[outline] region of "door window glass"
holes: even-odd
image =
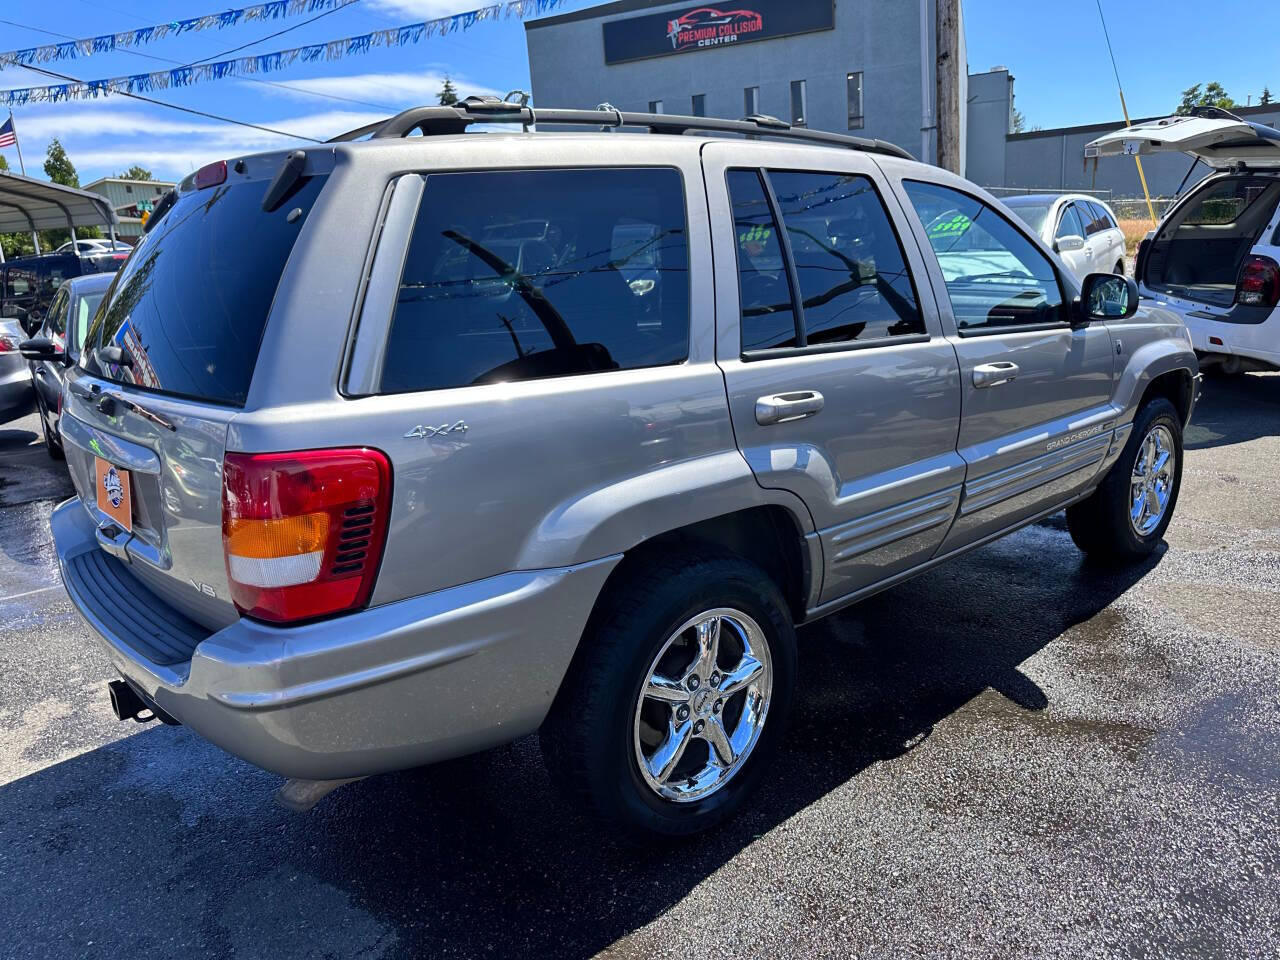
[[[66,289],[60,289],[55,296],[49,307],[45,320],[45,324],[51,334],[61,337],[65,334],[65,321],[68,302],[68,295]]]
[[[1085,228],[1081,221],[1074,204],[1069,204],[1064,209],[1057,228],[1054,239],[1059,240],[1065,237],[1074,235],[1083,238],[1085,234]]]
[[[1101,204],[1094,202],[1090,202],[1090,206],[1093,211],[1095,219],[1098,225],[1098,231],[1106,230],[1115,227],[1115,223],[1107,211]]]
[[[743,352],[771,348],[796,346],[796,326],[791,292],[778,228],[773,216],[758,172],[754,170],[731,170],[726,175],[732,206],[736,243],[741,312],[741,348]]]
[[[395,393],[680,363],[688,356],[689,274],[684,197],[680,174],[673,169],[606,169],[520,170],[433,174],[428,176],[404,267],[381,378],[381,391]]]
[[[964,331],[1065,321],[1063,298],[1053,264],[1022,234],[992,208],[967,194],[933,183],[904,180],[904,188],[920,220],[941,269],[958,329]]]
[[[924,333],[924,325],[900,244],[881,201],[869,178],[849,174],[772,171],[768,173],[787,231],[801,295],[803,324],[808,345],[871,339]]]

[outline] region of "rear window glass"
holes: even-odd
[[[86,343],[95,348],[118,343],[132,362],[126,367],[92,361],[105,377],[146,389],[241,407],[246,399],[268,314],[289,253],[327,177],[315,176],[301,180],[271,213],[260,208],[268,182],[263,180],[242,181],[185,193],[140,242],[107,291],[107,306],[96,315]]]
[[[850,174],[768,171],[789,238],[801,295],[804,326],[809,345],[921,334],[925,329],[901,248],[885,210],[868,178]]]
[[[672,364],[687,359],[689,323],[689,271],[683,187],[679,173],[673,169],[615,168],[608,169],[524,170],[437,174],[428,175],[410,245],[391,326],[380,386],[381,392],[404,392]]]
[[[1275,181],[1263,178],[1245,178],[1233,177],[1221,180],[1203,191],[1189,202],[1187,210],[1181,220],[1180,226],[1220,225],[1233,224]]]

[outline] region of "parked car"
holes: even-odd
[[[34,394],[27,366],[20,352],[20,344],[27,336],[15,320],[0,320],[0,424],[25,415],[30,411],[34,400]]]
[[[1140,244],[1134,272],[1142,295],[1183,317],[1206,369],[1229,373],[1280,368],[1280,132],[1215,108],[1202,110],[1197,115],[1168,117],[1110,133],[1088,144],[1087,155],[1104,156],[1179,151],[1187,154],[1212,171],[1168,209],[1158,226]]]
[[[1080,194],[1028,194],[1002,198],[1005,204],[1037,233],[1043,241],[1058,253],[1079,279],[1093,272],[1125,273],[1126,240],[1110,207],[1102,201]]]
[[[64,458],[59,428],[62,403],[62,390],[66,367],[77,362],[89,324],[114,278],[113,274],[100,273],[82,276],[64,282],[55,295],[40,327],[35,333],[34,343],[24,343],[23,348],[27,354],[50,358],[29,361],[30,374],[35,390],[35,400],[41,423],[43,440],[49,455],[55,459]]]
[[[94,238],[69,241],[58,247],[55,252],[62,253],[73,253],[81,257],[87,268],[98,271],[114,271],[125,261],[133,248],[124,241]]]
[[[78,255],[68,253],[27,256],[13,259],[0,265],[0,319],[16,320],[27,334],[34,333],[41,323],[57,289],[66,280],[86,272]]]
[[[537,731],[556,784],[624,833],[688,834],[716,824],[740,807],[780,748],[797,681],[795,628],[1065,507],[1072,538],[1099,561],[1132,562],[1155,550],[1174,510],[1198,374],[1194,353],[1176,314],[1139,307],[1132,279],[1101,273],[1077,282],[1036,235],[978,187],[885,143],[752,121],[538,109],[539,123],[652,127],[686,135],[463,134],[470,124],[532,121],[530,110],[474,98],[454,107],[419,108],[319,147],[218,161],[188,176],[118,277],[67,377],[61,432],[78,497],[55,509],[51,524],[66,588],[123,678],[110,685],[117,717],[178,720],[234,754],[292,779],[284,797],[303,807],[340,781],[471,753]]]

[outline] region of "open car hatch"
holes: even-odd
[[[1090,142],[1084,149],[1085,157],[1132,155],[1143,156],[1161,152],[1184,152],[1219,170],[1240,162],[1249,167],[1280,167],[1280,130],[1241,119],[1223,110],[1214,108],[1186,116],[1174,116],[1143,122],[1109,133]]]

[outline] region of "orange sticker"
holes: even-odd
[[[132,531],[131,488],[131,478],[129,472],[122,468],[118,468],[102,458],[95,457],[96,498],[97,506],[126,531]]]

